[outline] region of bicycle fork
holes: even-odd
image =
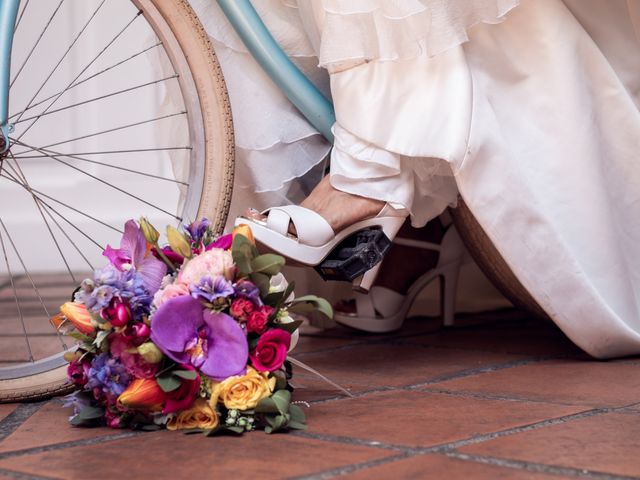
[[[10,72],[11,54],[15,24],[20,3],[20,0],[0,0],[0,128],[1,132],[0,143],[0,157],[9,149],[9,140],[8,136],[12,127],[8,121],[9,90],[10,82]]]

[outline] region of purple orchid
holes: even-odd
[[[231,283],[224,276],[220,275],[213,277],[209,275],[205,275],[198,284],[192,284],[190,287],[191,294],[193,298],[201,298],[205,299],[209,302],[213,302],[215,299],[228,297],[234,293],[234,289]]]
[[[192,365],[206,375],[220,382],[231,375],[244,375],[248,358],[248,343],[244,332],[238,323],[226,314],[205,310],[201,303],[190,296],[177,296],[163,304],[152,317],[151,330],[151,338],[161,351],[177,363]]]
[[[134,268],[138,273],[142,279],[144,285],[150,293],[154,293],[160,288],[161,282],[166,273],[166,265],[161,261],[155,258],[147,249],[147,243],[142,232],[134,220],[128,220],[125,225],[125,231],[120,243],[120,249],[115,249],[108,245],[103,253],[110,261],[113,266],[120,271],[125,271],[129,269],[128,265]]]

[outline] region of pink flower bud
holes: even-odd
[[[114,298],[110,303],[108,307],[103,308],[101,311],[101,315],[105,320],[109,320],[114,327],[121,327],[127,325],[131,321],[132,317],[131,311],[127,303],[118,298]]]

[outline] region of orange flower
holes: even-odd
[[[60,307],[61,314],[81,333],[87,335],[94,333],[95,329],[93,325],[91,317],[85,305],[72,302],[67,302]],[[57,316],[51,319],[55,326],[59,322],[59,318]]]
[[[252,232],[250,227],[248,225],[244,224],[240,224],[233,229],[232,234],[234,240],[236,236],[236,235],[240,234],[247,238],[251,243],[255,245],[255,239]]]
[[[124,392],[118,397],[117,401],[119,405],[124,407],[149,411],[161,411],[166,398],[166,394],[160,387],[155,379],[150,379],[140,378],[132,381]]]

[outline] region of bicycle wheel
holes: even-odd
[[[224,227],[231,197],[234,147],[231,112],[223,76],[205,31],[185,0],[23,0],[15,27],[10,98],[11,147],[0,162],[0,402],[40,398],[68,390],[64,352],[72,343],[49,326],[49,320],[79,282],[106,261],[101,255],[106,244],[117,245],[125,219],[146,215],[157,225],[184,222],[207,216],[219,233]]]

